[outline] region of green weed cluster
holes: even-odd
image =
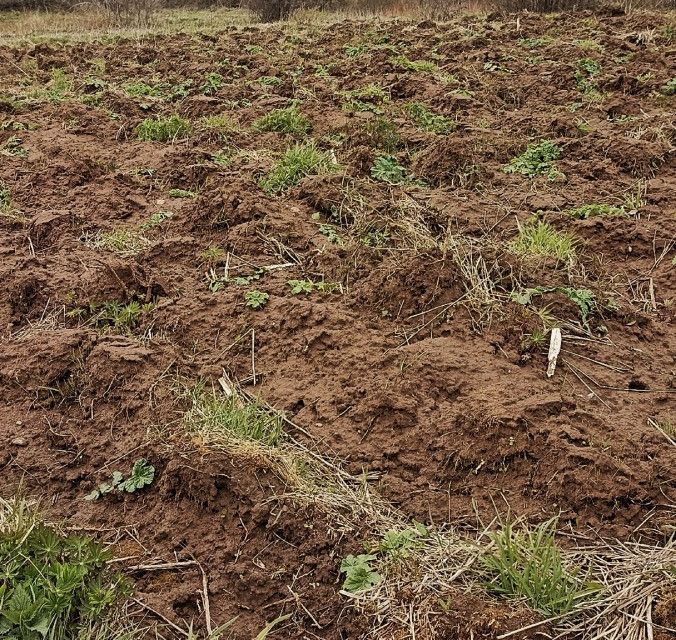
[[[42,522],[29,505],[19,499],[0,503],[0,637],[10,640],[74,640],[83,638],[102,637],[98,632],[115,605],[130,593],[129,585],[123,577],[110,569],[111,554],[100,545],[88,538],[74,535],[67,536]]]
[[[375,179],[392,185],[396,185],[408,182],[410,178],[406,168],[399,163],[396,157],[389,155],[381,155],[377,156],[371,169],[371,176]]]
[[[546,175],[551,180],[562,174],[555,168],[553,163],[562,156],[560,147],[551,141],[545,140],[538,143],[532,143],[528,145],[526,150],[520,155],[512,159],[503,169],[507,173],[511,174],[516,173],[532,178],[542,175]]]
[[[455,122],[449,118],[435,113],[419,102],[412,102],[407,105],[406,109],[408,114],[417,125],[424,130],[443,135],[452,132],[456,127]]]

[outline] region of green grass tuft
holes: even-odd
[[[311,128],[311,124],[309,120],[299,112],[296,105],[287,108],[275,110],[258,119],[253,123],[253,127],[259,131],[276,132],[300,135],[308,132]]]
[[[175,114],[169,117],[148,118],[141,123],[137,128],[137,134],[139,139],[143,141],[149,141],[170,142],[187,137],[191,131],[190,123],[186,120]]]
[[[277,194],[299,183],[305,177],[327,171],[335,164],[329,154],[317,148],[314,142],[308,143],[299,143],[288,149],[267,175],[260,179],[259,185],[266,193]]]
[[[213,391],[207,390],[202,383],[188,393],[192,406],[185,415],[184,422],[188,429],[208,441],[220,441],[224,439],[240,443],[254,442],[273,447],[280,443],[283,435],[282,419],[280,415],[268,411],[255,402],[248,402],[233,392],[229,397],[218,395]]]
[[[537,219],[531,219],[521,226],[517,238],[509,244],[509,249],[515,254],[527,257],[551,257],[563,261],[572,261],[575,257],[575,240],[572,236],[559,232],[548,223]]]
[[[524,525],[517,529],[512,523],[504,523],[501,529],[490,535],[494,546],[491,551],[482,558],[486,568],[494,577],[487,585],[490,591],[509,597],[524,598],[532,608],[546,616],[556,616],[570,612],[578,602],[591,596],[599,588],[584,583],[564,565],[562,554],[555,541],[556,519],[552,519],[532,529]]]

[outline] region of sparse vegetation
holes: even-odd
[[[345,635],[364,638],[533,637],[644,639],[664,633],[676,584],[676,549],[668,491],[674,416],[669,413],[675,251],[669,195],[673,131],[669,15],[631,8],[535,15],[541,4],[468,10],[439,0],[328,3],[344,13],[325,15],[326,3],[259,1],[258,11],[290,17],[288,24],[259,26],[258,14],[210,0],[207,8],[161,9],[151,27],[127,29],[80,3],[74,11],[0,12],[0,222],[3,263],[0,446],[3,491],[41,490],[51,518],[68,517],[68,531],[83,527],[117,551],[100,583],[109,588],[115,568],[140,580],[137,595],[61,638],[31,618],[29,628],[7,629],[9,563],[0,563],[0,638],[7,640],[140,640],[144,638],[230,639]],[[142,628],[118,633],[116,616]],[[387,2],[388,20],[368,15]],[[560,512],[565,522],[538,522]],[[133,5],[161,0],[110,0]]]

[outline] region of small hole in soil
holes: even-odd
[[[629,383],[628,388],[632,390],[646,390],[649,388],[647,384],[642,381],[638,379],[632,379]]]

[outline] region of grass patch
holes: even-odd
[[[557,519],[552,519],[534,528],[518,527],[510,523],[504,523],[498,531],[489,535],[495,547],[483,557],[483,562],[488,570],[494,577],[488,584],[489,590],[507,597],[525,598],[532,608],[546,616],[557,616],[570,612],[580,600],[585,599],[598,590],[598,585],[585,585],[564,564],[562,554],[555,541]]]
[[[574,218],[581,219],[587,219],[595,217],[608,217],[625,215],[626,211],[624,207],[604,204],[589,204],[566,210],[567,214]]]
[[[98,249],[102,249],[114,252],[124,256],[129,256],[138,254],[150,246],[150,240],[143,235],[138,229],[115,229],[109,232],[99,232],[91,241],[91,246]]]
[[[11,197],[11,192],[8,186],[0,179],[0,213],[5,213],[9,211],[11,207],[12,202]]]
[[[532,143],[528,145],[526,150],[520,155],[512,159],[503,169],[505,173],[512,174],[517,173],[525,176],[531,178],[542,175],[546,175],[551,181],[562,174],[555,167],[553,163],[562,156],[560,147],[551,141],[545,140],[538,143]]]
[[[143,121],[137,128],[137,135],[140,140],[145,141],[172,142],[186,137],[191,133],[191,127],[190,122],[175,114],[168,117],[149,118]]]
[[[208,440],[224,440],[231,443],[251,442],[273,447],[279,444],[283,436],[283,423],[280,415],[270,412],[254,401],[248,401],[233,392],[229,397],[217,395],[215,391],[207,389],[204,384],[199,384],[187,393],[192,405],[185,415],[184,422],[189,431]]]
[[[411,102],[406,106],[406,110],[409,116],[419,127],[425,130],[442,135],[447,134],[455,130],[456,126],[455,121],[449,118],[435,113],[420,102]]]
[[[514,254],[526,257],[551,257],[561,261],[570,262],[575,258],[576,252],[575,248],[576,242],[572,236],[559,232],[548,223],[537,219],[531,219],[519,227],[519,233],[515,240],[509,244],[509,248]]]
[[[253,123],[253,127],[259,131],[285,133],[299,135],[309,132],[311,128],[311,124],[309,120],[299,112],[298,107],[294,105],[287,108],[275,110],[265,115],[258,119]]]
[[[9,501],[0,500],[0,637],[8,639],[35,640],[45,638],[51,640],[68,640],[82,638],[112,639],[117,635],[107,627],[116,604],[130,595],[130,586],[124,577],[110,569],[111,554],[99,544],[87,537],[63,534],[55,528],[45,524],[32,506],[19,497]]]
[[[431,61],[425,60],[412,60],[404,55],[398,55],[390,58],[390,62],[409,71],[412,71],[418,73],[435,73],[438,69],[437,64]]]
[[[314,142],[308,143],[299,143],[288,149],[267,175],[260,179],[259,185],[267,194],[278,194],[296,185],[305,177],[328,171],[335,163],[332,157],[327,153],[317,148]]]

